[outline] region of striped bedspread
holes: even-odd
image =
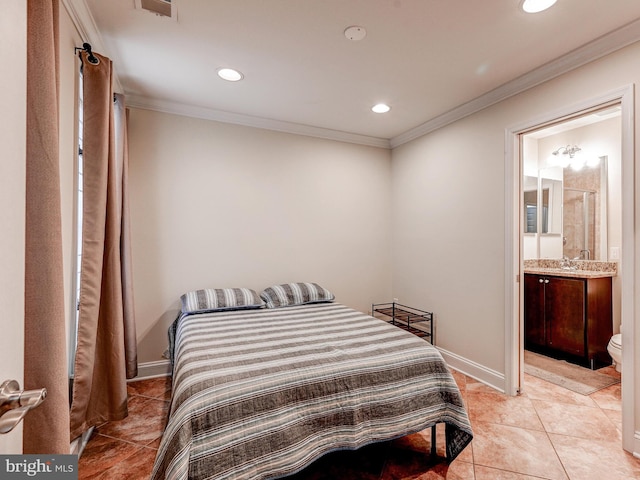
[[[425,341],[385,322],[336,303],[325,303],[305,306],[190,315],[179,319],[175,332],[173,390],[170,417],[159,448],[152,479],[256,479],[279,478],[300,470],[323,454],[338,449],[355,449],[367,444],[399,437],[442,422],[446,423],[447,458],[452,461],[472,439],[472,432],[459,390],[438,351]]]

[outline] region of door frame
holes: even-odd
[[[629,84],[600,96],[567,106],[505,129],[505,311],[505,393],[515,395],[520,391],[524,376],[524,360],[523,283],[521,279],[523,268],[521,227],[522,223],[520,194],[522,177],[521,135],[532,130],[578,116],[603,105],[619,104],[621,108],[622,230],[622,251],[619,269],[622,284],[621,303],[621,321],[624,326],[622,373],[625,379],[622,385],[622,444],[624,449],[640,457],[640,434],[635,434],[636,421],[634,409],[635,401],[635,375],[633,346],[635,338],[636,303],[634,298],[635,262],[636,255],[634,230],[635,208],[634,198],[635,178],[634,153],[635,149],[634,132],[634,84]]]

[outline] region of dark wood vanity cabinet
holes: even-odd
[[[524,302],[525,348],[556,358],[560,358],[591,368],[595,368],[611,364],[611,360],[606,348],[612,335],[612,284],[611,277],[594,278],[576,278],[548,275],[524,274]]]

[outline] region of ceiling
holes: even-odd
[[[92,43],[94,50],[112,58],[119,87],[127,96],[128,105],[279,130],[336,138],[379,146],[395,146],[432,128],[474,111],[640,39],[640,0],[560,0],[548,11],[529,15],[520,10],[518,0],[172,0],[176,18],[161,17],[135,7],[136,0],[63,0],[85,40]],[[231,67],[242,71],[245,79],[234,83],[223,81],[215,74],[219,67]],[[366,28],[366,36],[361,41],[348,40],[343,31],[354,24]],[[379,102],[390,104],[392,110],[384,115],[371,112],[371,106]]]

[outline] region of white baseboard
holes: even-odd
[[[167,376],[171,374],[171,365],[169,359],[142,363],[138,364],[138,375],[134,378],[129,381],[135,381],[152,378],[156,377]]]
[[[447,364],[454,369],[501,392],[504,392],[505,379],[504,375],[444,349],[437,347]],[[160,361],[146,362],[138,365],[138,376],[131,380],[134,381],[156,377],[167,376],[171,374],[171,366],[169,360],[158,360]]]
[[[504,374],[498,372],[483,366],[465,358],[436,346],[442,355],[446,363],[452,368],[503,393],[505,392],[505,378]]]
[[[640,459],[640,431],[635,431],[634,436],[634,440],[633,451],[632,453],[634,457]]]

